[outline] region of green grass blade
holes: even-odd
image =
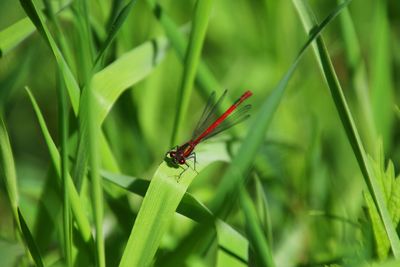
[[[358,163],[363,175],[365,181],[377,207],[384,224],[388,237],[390,241],[393,253],[396,258],[400,257],[400,241],[397,235],[384,201],[384,197],[376,179],[368,166],[367,158],[356,127],[339,82],[337,78],[326,48],[323,40],[320,36],[317,40],[317,46],[314,51],[315,52],[322,67],[323,73],[329,88],[344,129]],[[307,6],[307,4],[301,0],[293,0],[306,29],[308,33],[316,23],[308,24],[306,22],[312,22],[314,17],[311,11]]]
[[[151,262],[159,246],[161,239],[167,228],[177,208],[189,185],[196,174],[193,170],[189,168],[180,176],[181,168],[170,168],[167,163],[163,162],[159,167],[152,178],[151,182],[141,206],[127,244],[124,251],[119,265],[120,267],[135,266],[148,266]]]
[[[71,103],[73,108],[76,113],[79,108],[79,99],[80,91],[79,86],[71,70],[67,64],[62,54],[50,32],[45,23],[43,15],[32,0],[20,0],[22,6],[29,17],[34,24],[37,29],[51,49],[55,57],[59,70],[62,74],[63,80],[68,90],[71,99]]]
[[[239,195],[240,202],[244,215],[246,223],[246,231],[252,248],[255,252],[256,262],[262,266],[270,267],[275,266],[274,261],[272,257],[272,253],[259,222],[256,210],[254,206],[250,197],[243,187],[241,189]]]
[[[167,47],[167,43],[164,37],[146,42],[127,53],[122,56],[102,70],[95,74],[93,78],[92,85],[96,99],[99,105],[97,119],[102,122],[119,96],[127,89],[140,81],[149,75],[154,69],[163,57]]]
[[[100,129],[100,124],[97,123],[97,111],[94,96],[90,83],[87,89],[89,92],[89,96],[87,99],[87,109],[84,109],[88,112],[87,117],[89,122],[88,127],[88,134],[89,156],[89,166],[91,170],[90,174],[91,180],[92,205],[93,209],[95,229],[95,237],[97,253],[96,252],[98,266],[105,267],[105,253],[103,231],[103,218],[104,214],[102,181],[99,174],[100,162],[100,158],[98,154],[98,148]]]
[[[18,209],[18,220],[21,227],[22,232],[24,240],[27,246],[28,247],[33,259],[38,267],[43,267],[43,261],[37,246],[23,216],[19,208]]]
[[[178,106],[175,118],[171,142],[170,146],[174,146],[177,142],[178,138],[178,131],[180,131],[184,117],[187,111],[195,77],[200,59],[201,51],[206,32],[213,1],[211,0],[197,0],[194,10],[193,25],[189,39],[189,42],[185,58],[183,75],[178,96]]]
[[[71,203],[71,208],[75,219],[78,226],[79,232],[86,243],[92,240],[91,230],[89,222],[87,218],[78,194],[75,188],[70,176],[68,176],[68,192]],[[45,140],[48,147],[51,159],[55,169],[56,169],[58,175],[57,176],[60,180],[61,175],[60,158],[57,148],[53,141],[45,122],[44,118],[36,101],[34,97],[28,88],[26,88],[28,94],[32,103],[35,112],[39,122],[40,127],[44,136],[44,140]]]
[[[68,145],[67,141],[68,137],[68,120],[67,93],[64,91],[66,90],[63,84],[59,84],[58,89],[59,118],[59,134],[61,142],[61,152],[60,150],[61,158],[61,174],[63,197],[63,223],[64,245],[64,250],[66,261],[67,266],[72,267],[72,232],[70,210],[70,203],[68,193]]]
[[[0,159],[1,165],[0,169],[2,170],[6,189],[11,206],[11,208],[15,222],[17,223],[19,229],[18,211],[18,207],[19,199],[17,181],[17,177],[13,155],[11,146],[6,127],[1,114],[0,115]]]
[[[0,57],[2,57],[12,50],[28,37],[31,34],[35,31],[35,27],[29,19],[30,18],[24,18],[10,26],[0,32]]]
[[[100,173],[102,177],[120,187],[133,193],[144,197],[149,187],[150,181],[129,176],[113,173],[106,171],[101,171]],[[177,208],[177,212],[185,216],[197,221],[201,221],[208,217],[212,217],[211,211],[202,203],[197,200],[194,196],[187,192],[186,191],[183,197]]]

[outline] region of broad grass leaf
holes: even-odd
[[[152,178],[150,185],[144,198],[128,241],[119,265],[120,267],[131,266],[148,266],[151,262],[160,244],[161,238],[165,232],[180,202],[193,178],[196,176],[196,172],[189,168],[182,174],[181,168],[170,168],[167,163],[163,162],[159,167]]]

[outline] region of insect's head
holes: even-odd
[[[174,164],[178,164],[180,165],[185,164],[186,161],[184,157],[176,151],[170,151],[169,154],[169,156]]]

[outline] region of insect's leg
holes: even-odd
[[[196,153],[194,152],[193,152],[186,158],[189,159],[193,158],[194,160],[194,165],[192,169],[198,174],[200,173],[198,171],[197,173],[196,166],[197,161],[196,157]]]
[[[182,175],[186,172],[189,167],[190,169],[190,167],[185,161],[185,166],[186,164],[187,168],[184,168],[184,167],[180,165],[179,167],[183,169],[181,173],[177,176],[177,181],[178,183]]]

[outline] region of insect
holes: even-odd
[[[196,162],[196,156],[194,150],[199,143],[241,122],[249,117],[248,111],[249,111],[252,105],[246,105],[239,108],[240,104],[252,95],[251,91],[244,92],[241,97],[234,102],[221,116],[217,116],[218,108],[226,94],[228,90],[225,90],[219,99],[215,102],[215,92],[212,93],[209,98],[198,123],[194,131],[191,139],[187,142],[180,146],[178,146],[167,152],[173,163],[177,165],[185,165],[189,167],[186,161],[192,158],[194,159],[194,165]]]

